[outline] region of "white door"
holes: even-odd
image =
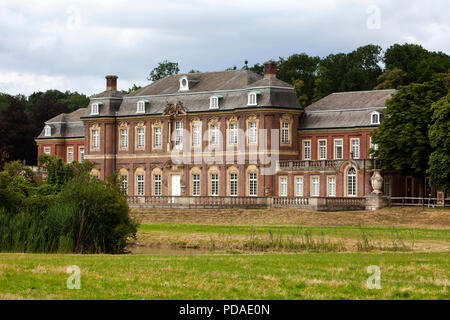
[[[172,196],[180,196],[181,194],[180,177],[180,175],[172,175]]]

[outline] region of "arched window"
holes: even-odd
[[[356,169],[352,167],[347,171],[347,196],[356,196],[356,182],[357,184],[356,175]]]
[[[371,113],[371,124],[380,124],[380,113],[376,111],[375,111]]]

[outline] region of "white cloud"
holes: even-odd
[[[81,91],[90,94],[104,87],[103,77],[107,74],[119,74],[119,86],[126,89],[134,83],[145,84],[148,73],[159,62],[165,59],[179,62],[182,71],[197,69],[205,71],[220,70],[235,65],[240,67],[247,58],[251,64],[300,52],[323,56],[330,53],[347,52],[367,43],[380,44],[385,50],[390,44],[409,42],[419,43],[429,50],[450,51],[449,23],[450,19],[450,5],[448,0],[400,0],[396,1],[380,0],[353,0],[345,1],[331,0],[309,1],[279,0],[247,0],[209,1],[205,0],[101,1],[76,1],[66,2],[54,0],[29,1],[23,0],[0,0],[0,67],[2,80],[0,90],[15,93],[18,89],[27,94],[46,86]],[[367,29],[367,8],[372,4],[380,7],[380,29]]]

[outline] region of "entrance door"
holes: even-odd
[[[172,196],[180,196],[181,194],[180,176],[181,175],[172,175],[172,184],[171,182],[172,189]]]

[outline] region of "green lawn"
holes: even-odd
[[[189,299],[449,299],[448,286],[450,253],[323,253],[231,255],[216,254],[181,256],[126,255],[88,255],[0,254],[0,299]],[[70,290],[66,288],[66,280],[68,276],[65,271],[68,265],[78,265],[81,269],[81,290]],[[366,268],[370,265],[378,265],[381,269],[381,289],[368,290],[365,286],[367,277]]]

